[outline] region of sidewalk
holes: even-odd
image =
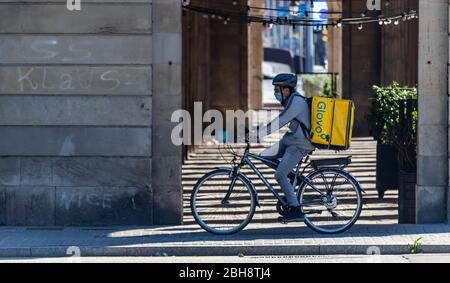
[[[249,255],[306,255],[367,254],[368,249],[386,255],[409,254],[408,245],[413,243],[417,238],[422,237],[422,249],[424,253],[450,253],[450,225],[358,225],[345,234],[329,236],[316,234],[300,224],[286,226],[282,225],[271,225],[253,224],[239,234],[232,236],[213,236],[194,226],[152,227],[80,228],[0,228],[0,257],[66,257],[68,247],[76,246],[71,250],[80,251],[81,256],[87,257],[110,256],[233,256],[240,254]]]

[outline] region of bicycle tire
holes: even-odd
[[[348,223],[339,228],[331,229],[327,229],[319,227],[313,223],[307,212],[302,205],[302,209],[305,214],[305,223],[309,228],[318,233],[323,234],[338,234],[343,233],[350,229],[358,220],[361,214],[363,205],[362,189],[360,184],[354,176],[347,172],[341,169],[335,168],[322,168],[312,172],[307,176],[308,179],[313,180],[318,176],[322,175],[326,173],[338,174],[344,179],[348,180],[352,185],[356,194],[357,200],[357,207],[354,215]],[[301,198],[305,193],[305,191],[309,185],[305,182],[299,185],[301,186],[298,191],[298,198],[300,203],[305,201]]]
[[[211,179],[216,176],[231,176],[232,172],[232,169],[218,169],[213,171],[212,171],[202,177],[195,185],[191,193],[190,201],[191,211],[194,218],[198,225],[208,232],[212,234],[219,235],[230,235],[235,234],[243,230],[252,220],[256,210],[257,202],[256,192],[253,190],[253,186],[243,174],[238,174],[237,178],[245,187],[248,190],[250,198],[250,206],[248,214],[244,221],[236,227],[232,229],[222,231],[214,228],[209,225],[201,218],[200,214],[197,210],[197,202],[196,197],[199,190],[205,182]]]

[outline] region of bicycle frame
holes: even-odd
[[[227,204],[230,197],[239,173],[242,168],[247,164],[274,196],[282,205],[284,207],[289,207],[288,203],[280,196],[269,182],[263,175],[252,161],[251,159],[255,159],[261,161],[266,164],[273,162],[271,160],[249,152],[250,146],[251,145],[247,144],[245,151],[243,155],[239,164],[233,168],[233,172],[232,181],[230,184],[229,189],[226,195],[222,201],[222,204]],[[295,175],[295,179],[294,188],[298,185],[296,183],[299,177],[301,179],[300,188],[306,182],[311,188],[322,196],[327,198],[327,194],[318,189],[312,184],[308,178],[303,175],[303,172],[308,168],[310,164],[305,167],[302,173],[300,173],[300,163],[296,171]],[[318,206],[323,205],[322,201],[318,202],[302,203],[300,204],[302,207],[311,206]],[[272,165],[277,165],[274,161]]]

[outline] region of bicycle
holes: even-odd
[[[228,145],[228,151],[233,155],[232,168],[218,168],[199,179],[192,191],[190,201],[191,211],[196,221],[205,231],[217,235],[231,235],[241,231],[252,221],[257,206],[261,208],[256,187],[249,178],[240,170],[248,165],[278,201],[276,207],[279,214],[283,216],[289,208],[285,198],[281,197],[252,161],[254,159],[275,170],[279,164],[279,160],[269,159],[250,152],[251,147],[249,141],[245,140],[246,146],[242,157],[238,154]],[[290,173],[289,177],[296,191],[302,210],[305,215],[305,223],[311,229],[322,234],[336,234],[345,232],[356,223],[361,214],[363,202],[362,194],[364,192],[356,178],[344,170],[351,162],[351,157],[319,160],[310,160],[311,153],[307,155],[305,161],[301,160],[296,168]],[[308,175],[304,174],[308,168],[313,169]],[[301,170],[302,164],[307,165]],[[330,176],[331,182],[327,181]]]

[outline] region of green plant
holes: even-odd
[[[338,95],[336,91],[332,90],[331,86],[330,88],[330,83],[329,81],[325,81],[323,88],[323,95],[324,97],[333,98],[337,98]]]
[[[397,82],[393,82],[390,86],[384,88],[375,85],[373,88],[375,95],[372,101],[372,112],[371,116],[372,122],[372,134],[381,144],[394,146],[398,152],[398,157],[400,168],[405,171],[412,172],[416,169],[416,152],[417,130],[417,121],[418,117],[417,106],[417,90],[414,88],[401,88]]]
[[[307,75],[302,75],[301,77],[303,84],[303,88],[305,93],[307,97],[312,97],[316,96],[325,97],[335,98],[339,95],[331,87],[331,77],[327,74],[309,74]]]
[[[420,237],[416,239],[412,245],[408,245],[408,249],[411,254],[417,254],[422,252],[422,238]]]

